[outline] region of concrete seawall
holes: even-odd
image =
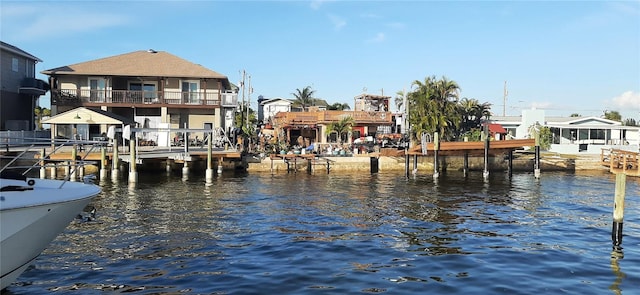
[[[552,154],[541,156],[541,171],[548,171],[609,170],[601,164],[599,156],[583,156],[561,155]],[[319,157],[317,163],[324,163],[329,160],[331,172],[371,171],[371,159],[365,155],[360,155],[353,157]],[[247,172],[271,172],[287,172],[287,163],[283,160],[272,160],[268,157],[260,161],[247,164]],[[405,171],[405,157],[398,157],[380,156],[378,160],[379,171]],[[527,154],[518,154],[513,159],[513,171],[533,171],[534,163],[533,155]],[[443,169],[454,171],[463,169],[463,157],[457,156],[444,156],[439,159],[439,166]],[[503,156],[489,158],[489,165],[490,171],[506,171],[508,167],[508,159]],[[428,173],[433,172],[433,157],[418,157],[417,169],[421,172]],[[469,157],[469,170],[474,171],[480,171],[484,169],[484,161],[482,157]],[[303,159],[298,159],[295,164],[298,171],[306,171],[308,163]],[[318,164],[313,166],[315,173],[326,173],[326,166]],[[410,158],[409,169],[413,171],[413,158]],[[292,160],[289,164],[290,169],[294,169],[294,164]]]

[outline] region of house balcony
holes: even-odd
[[[21,82],[19,90],[19,93],[24,94],[35,95],[39,96],[43,95],[50,90],[49,84],[42,80],[34,78],[24,78]]]
[[[228,103],[235,107],[238,104],[232,104],[237,101],[237,94],[233,93],[225,93],[219,96],[217,92],[205,92],[204,90],[192,92],[170,91],[113,90],[64,89],[56,89],[51,91],[52,104],[56,105],[75,106],[110,106],[114,107],[123,106],[152,107],[206,108],[216,108],[221,106],[221,97],[225,107]]]

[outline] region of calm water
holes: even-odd
[[[516,174],[511,181],[502,173],[494,173],[486,183],[478,172],[466,179],[459,173],[443,174],[436,184],[429,174],[405,179],[402,172],[370,174],[275,174],[225,175],[206,186],[201,176],[191,176],[187,181],[176,175],[141,173],[139,183],[132,187],[124,181],[102,183],[104,191],[93,203],[98,212],[96,221],[72,223],[19,279],[17,283],[8,288],[8,294],[94,294],[117,293],[156,294],[340,294],[367,293],[404,294],[640,294],[640,178],[628,178],[623,243],[625,258],[620,260],[611,260],[611,225],[615,176],[607,174],[543,173],[539,182],[530,174]]]

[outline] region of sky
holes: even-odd
[[[328,0],[298,1],[14,1],[1,0],[0,5],[0,39],[44,60],[35,67],[37,72],[58,67],[141,50],[165,51],[227,76],[232,83],[240,83],[242,70],[251,78],[252,94],[247,96],[255,109],[257,96],[291,98],[296,90],[311,85],[316,97],[331,103],[348,103],[353,109],[354,97],[364,92],[395,97],[398,91],[411,91],[412,82],[432,76],[445,77],[458,83],[461,96],[492,104],[493,115],[520,115],[523,109],[544,109],[549,116],[569,116],[575,113],[585,116],[602,116],[605,111],[619,111],[623,117],[640,121],[640,1],[332,1]],[[48,97],[41,99],[41,105],[49,107]]]

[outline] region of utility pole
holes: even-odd
[[[239,126],[242,127],[244,120],[244,116],[245,96],[245,78],[246,74],[245,70],[242,70],[241,77],[240,85],[242,93],[242,103],[240,107],[241,114],[241,118]]]
[[[508,94],[507,87],[507,82],[505,79],[504,84],[503,101],[503,112],[502,116],[506,116],[506,103]]]
[[[248,129],[249,127],[249,120],[250,100],[251,94],[253,91],[251,84],[251,75],[249,75],[248,78],[248,95],[247,104],[247,108],[246,113],[247,111],[246,118],[246,125]]]

